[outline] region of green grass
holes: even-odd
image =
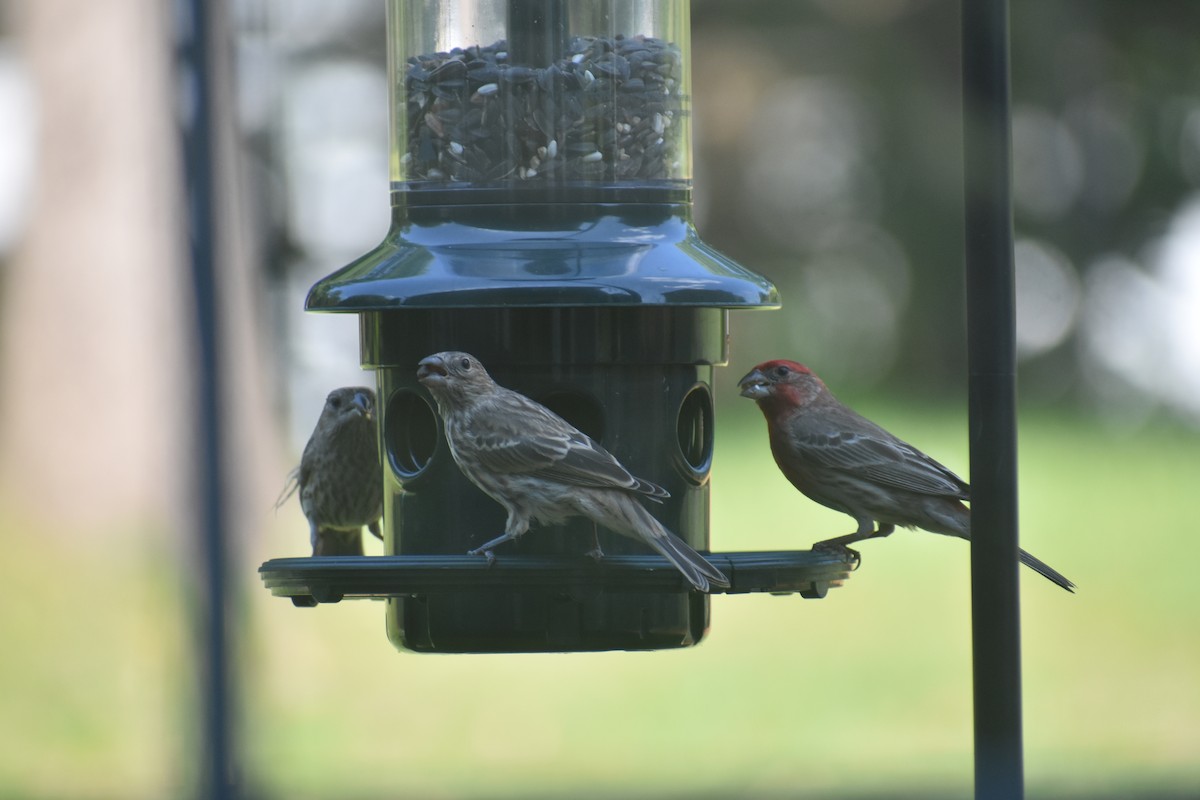
[[[283,511],[244,557],[244,638],[238,651],[244,677],[243,765],[251,786],[277,797],[727,797],[961,797],[970,795],[972,760],[968,545],[953,539],[908,531],[863,546],[863,568],[822,600],[766,596],[716,597],[710,636],[699,648],[661,653],[504,656],[423,656],[397,653],[385,639],[382,604],[358,601],[307,610],[266,594],[254,573],[261,559],[303,552],[303,528]],[[1200,787],[1200,587],[1192,575],[1200,544],[1188,518],[1200,471],[1200,436],[1165,427],[1119,438],[1080,420],[1038,415],[1023,423],[1021,434],[1022,545],[1079,583],[1072,597],[1026,569],[1022,580],[1026,766],[1029,797],[1185,796]],[[155,797],[168,795],[187,771],[187,668],[178,597],[160,558],[67,547],[61,540],[25,535],[0,569],[11,594],[25,598],[0,612],[0,634],[9,645],[0,672],[0,794],[7,797]],[[849,530],[850,520],[801,498],[778,474],[768,455],[763,425],[746,406],[722,410],[713,491],[713,546],[716,550],[797,548]],[[965,421],[939,411],[865,408],[873,417],[959,471],[966,471]],[[51,560],[60,565],[51,583],[27,567]],[[84,597],[58,592],[62,584],[85,589]]]
[[[180,711],[187,686],[186,627],[178,580],[160,542],[148,547],[143,537],[128,532],[40,530],[35,523],[6,517],[3,522],[4,558],[0,562],[0,580],[6,592],[0,616],[0,686],[0,797],[168,797],[181,780],[184,742]]]

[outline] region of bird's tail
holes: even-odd
[[[629,523],[628,530],[617,531],[628,535],[633,534],[666,558],[700,591],[708,592],[712,586],[727,587],[731,584],[726,576],[680,538],[668,530],[632,497],[623,496],[619,516],[622,521]]]
[[[1074,592],[1075,584],[1060,573],[1040,560],[1023,550],[1019,550],[1019,559],[1021,563],[1029,567],[1038,573],[1067,591]]]
[[[273,507],[277,510],[296,492],[299,487],[299,479],[300,469],[298,465],[288,474],[286,482],[281,492]]]

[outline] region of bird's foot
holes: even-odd
[[[846,560],[854,563],[856,567],[861,561],[861,556],[857,550],[851,548],[844,542],[837,539],[832,539],[813,544],[811,550],[818,551],[841,554]]]
[[[591,558],[598,563],[605,557],[601,547],[598,531],[598,525],[593,521],[592,532],[593,547],[584,554]]]
[[[491,549],[484,547],[468,550],[468,555],[476,556],[481,555],[485,556],[488,566],[490,567],[495,563],[496,559],[494,553]]]

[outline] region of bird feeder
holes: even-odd
[[[381,245],[314,285],[307,299],[307,310],[359,314],[362,365],[376,373],[384,489],[385,557],[277,559],[262,567],[271,590],[303,603],[365,596],[386,597],[388,637],[399,647],[422,652],[515,652],[669,648],[695,645],[707,630],[710,603],[663,560],[636,542],[599,530],[605,558],[596,563],[583,554],[592,547],[593,525],[581,519],[553,529],[536,527],[520,540],[497,548],[495,565],[465,553],[504,530],[504,510],[465,479],[450,457],[431,398],[415,379],[418,360],[441,350],[463,350],[477,356],[497,382],[545,404],[612,452],[632,473],[666,487],[671,497],[651,510],[665,525],[699,551],[709,550],[709,499],[714,425],[713,372],[728,359],[727,310],[775,308],[780,302],[772,284],[701,242],[692,223],[689,0],[480,0],[476,2],[389,0],[387,17],[391,152],[392,226]],[[744,553],[709,556],[734,584],[727,591],[795,591],[819,597],[851,569],[836,553]]]

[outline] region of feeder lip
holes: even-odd
[[[684,306],[723,308],[778,308],[781,300],[773,284],[704,243],[695,232],[687,203],[604,203],[394,205],[392,227],[381,245],[315,284],[306,301],[307,310],[351,313],[409,308]]]
[[[539,556],[499,554],[491,565],[483,557],[434,555],[303,557],[271,559],[258,569],[265,586],[276,596],[291,597],[296,605],[337,602],[342,599],[373,598],[496,590],[526,592],[688,592],[692,586],[665,558],[657,555],[610,555],[596,562],[585,556]],[[752,593],[797,594],[807,598],[823,598],[829,588],[839,587],[859,565],[859,558],[831,550],[712,553],[704,557],[731,580],[728,588],[713,588],[713,593],[738,594]]]

